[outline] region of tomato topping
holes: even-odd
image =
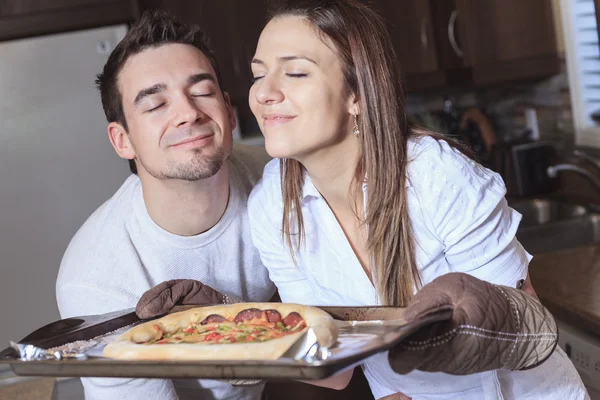
[[[222,335],[221,335],[217,332],[212,332],[206,335],[204,340],[207,341],[218,340],[224,336]]]

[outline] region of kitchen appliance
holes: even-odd
[[[0,253],[2,257],[2,278],[0,282],[0,314],[5,322],[0,329],[0,343],[5,344],[44,324],[60,318],[55,299],[55,281],[62,256],[72,236],[91,213],[114,193],[129,174],[128,164],[116,155],[107,138],[106,122],[99,95],[94,84],[96,74],[101,71],[110,53],[127,31],[126,25],[106,27],[0,43]]]
[[[556,183],[548,175],[547,170],[556,160],[556,153],[555,149],[551,144],[543,142],[534,142],[511,146],[511,150],[512,164],[514,171],[516,194],[520,196],[530,196],[549,193],[557,188]]]
[[[559,345],[565,352],[572,361],[588,391],[591,400],[600,400],[600,337],[589,334],[563,321],[557,320],[559,331]]]

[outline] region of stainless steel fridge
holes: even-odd
[[[17,340],[45,324],[59,318],[55,297],[55,282],[62,255],[74,233],[94,210],[112,195],[129,174],[127,163],[115,155],[107,136],[105,119],[99,95],[94,84],[96,74],[100,72],[109,54],[128,29],[125,25],[120,25],[0,43],[0,318],[0,348],[5,348],[9,340]]]

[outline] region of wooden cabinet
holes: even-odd
[[[0,41],[76,30],[129,22],[135,18],[136,12],[136,0],[1,0],[0,5]]]
[[[434,19],[429,1],[405,0],[380,0],[376,5],[386,20],[396,55],[401,63],[401,71],[409,86],[416,82],[418,88],[437,87],[445,84],[445,74],[440,64],[437,39],[434,34]]]
[[[5,0],[0,2],[0,16],[11,16],[52,11],[67,8],[74,8],[90,6],[115,2],[110,0]]]
[[[436,45],[433,31],[431,9],[428,1],[402,0],[382,0],[379,7],[386,19],[390,33],[394,38],[393,43],[396,54],[402,60],[402,69],[405,74],[419,74],[437,71],[439,67]]]
[[[560,66],[556,42],[552,5],[549,0],[456,0],[457,23],[464,38],[466,63],[473,68],[473,84],[486,84],[514,80],[545,77],[559,72]]]
[[[551,2],[546,0],[381,0],[379,4],[388,23],[396,51],[405,74],[407,86],[414,90],[451,86],[479,86],[510,81],[547,77],[560,71],[560,63],[556,45]]]

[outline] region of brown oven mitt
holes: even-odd
[[[231,304],[243,301],[226,295],[199,281],[188,279],[176,279],[163,282],[145,292],[141,297],[136,306],[136,313],[139,318],[143,319],[147,319],[168,313],[176,304],[183,305],[200,305],[223,304]]]
[[[415,369],[430,372],[443,372],[456,375],[463,375],[504,368],[514,370],[528,369],[540,365],[552,354],[558,342],[558,329],[554,318],[539,300],[516,288],[491,284],[464,273],[450,273],[437,278],[422,288],[413,298],[406,309],[404,316],[407,321],[413,321],[440,310],[452,310],[452,318],[422,328],[388,352],[392,370],[404,375]]]
[[[243,300],[230,296],[226,295],[199,281],[188,279],[176,279],[163,282],[145,292],[139,300],[136,306],[136,314],[141,319],[147,319],[168,313],[176,304],[185,305],[199,305],[230,304],[243,302]],[[224,380],[234,386],[255,386],[263,384],[265,380],[236,379]]]

